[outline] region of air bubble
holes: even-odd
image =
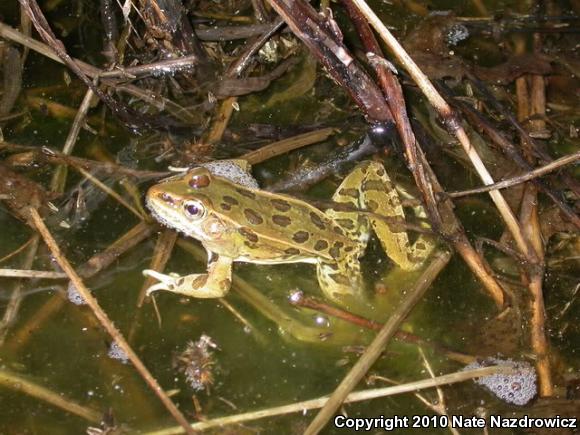
[[[535,370],[529,363],[521,361],[514,361],[510,359],[504,360],[497,358],[489,358],[481,362],[472,363],[465,367],[465,370],[477,369],[494,365],[505,366],[509,366],[518,371],[512,375],[496,374],[476,379],[475,382],[485,387],[503,401],[517,405],[526,405],[537,393],[537,388],[536,384],[537,376]]]
[[[87,303],[86,301],[83,297],[78,291],[71,281],[69,284],[67,288],[67,297],[70,302],[74,304],[79,306],[88,304]]]
[[[117,342],[112,342],[110,346],[107,354],[109,358],[117,360],[124,364],[126,364],[130,361],[127,355],[123,349],[121,348]]]

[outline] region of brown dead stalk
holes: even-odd
[[[580,159],[580,151],[575,153],[565,156],[553,161],[550,163],[515,177],[500,181],[488,186],[456,192],[448,192],[449,197],[456,198],[481,193],[487,192],[491,190],[503,189],[518,185],[558,170],[562,167],[572,163]]]
[[[62,409],[65,411],[83,418],[91,422],[95,423],[100,421],[102,413],[93,409],[82,406],[68,398],[64,397],[62,393],[52,391],[17,374],[4,369],[0,369],[0,386],[2,386],[28,395]]]
[[[305,435],[313,435],[319,433],[329,420],[337,411],[346,398],[359,383],[381,354],[402,323],[415,306],[423,297],[433,281],[447,264],[452,255],[448,252],[440,252],[435,254],[432,261],[422,274],[413,290],[408,292],[401,304],[377,334],[372,343],[368,346],[363,354],[337,387],[323,407],[304,432]]]
[[[424,200],[432,225],[446,240],[450,242],[463,258],[472,271],[478,278],[499,309],[504,305],[504,292],[498,282],[489,272],[484,260],[473,247],[468,239],[464,229],[454,212],[454,206],[451,201],[439,199],[444,192],[422,151],[416,139],[407,115],[406,106],[401,86],[385,60],[381,61],[382,52],[379,45],[370,28],[366,18],[354,3],[348,0],[342,0],[360,35],[370,62],[376,70],[379,83],[396,122],[396,127],[405,147],[405,154],[407,165],[411,171]]]
[[[59,247],[56,241],[51,234],[38,213],[34,208],[29,208],[29,212],[30,220],[41,236],[52,253],[59,265],[68,276],[72,283],[87,303],[100,323],[103,328],[119,346],[123,350],[144,380],[159,398],[166,408],[187,433],[190,434],[196,433],[191,429],[187,420],[167,395],[131,347],[100,306],[75,270],[61,252]]]
[[[537,261],[533,268],[529,269],[526,277],[531,299],[531,331],[530,335],[532,348],[536,357],[536,369],[538,373],[539,385],[539,395],[545,397],[554,396],[554,388],[552,380],[549,346],[546,331],[545,307],[542,287],[545,268],[545,258],[544,243],[541,232],[538,207],[537,186],[532,183],[527,183],[523,192],[520,209],[520,220],[524,229],[524,236],[534,251]],[[516,93],[518,100],[518,121],[537,115],[545,115],[545,88],[543,76],[534,75],[521,77],[516,80]],[[534,163],[534,157],[533,150],[528,142],[522,141],[522,147],[524,156],[530,165]],[[531,122],[531,130],[545,131],[546,125],[542,118]],[[534,39],[536,51],[538,50],[541,42],[538,33]],[[516,43],[516,51],[524,51],[525,47],[523,43]]]

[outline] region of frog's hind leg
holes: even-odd
[[[225,296],[228,292],[231,286],[232,264],[232,259],[214,254],[208,252],[208,274],[191,274],[183,277],[175,274],[169,275],[164,274],[151,270],[144,270],[143,275],[149,276],[160,281],[147,289],[147,295],[155,291],[162,290],[197,298],[217,298]]]
[[[358,256],[349,256],[336,263],[330,262],[320,261],[317,266],[317,275],[320,286],[326,297],[341,305],[347,305],[349,301],[363,300],[363,289]]]
[[[387,174],[382,164],[370,161],[361,164],[344,180],[337,190],[332,200],[339,202],[347,202],[354,205],[353,201],[345,201],[345,197],[351,197],[356,200],[358,207],[369,211],[377,215],[398,219],[405,223],[405,214],[397,188]],[[369,215],[368,220],[388,256],[401,268],[405,270],[414,270],[419,268],[430,254],[434,246],[432,242],[421,233],[412,245],[405,229],[397,230],[394,225],[390,226],[385,220]],[[426,217],[422,207],[417,207],[413,210],[418,217]],[[411,194],[401,191],[407,197],[412,198]]]

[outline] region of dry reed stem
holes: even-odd
[[[453,198],[461,197],[469,195],[487,192],[491,190],[503,189],[515,186],[545,175],[580,159],[580,150],[578,152],[564,156],[545,165],[537,168],[524,174],[511,178],[503,180],[487,186],[463,191],[452,192],[448,192],[447,195]]]
[[[533,249],[538,260],[534,267],[527,271],[528,287],[531,297],[530,307],[531,313],[530,340],[536,359],[535,363],[539,384],[539,395],[545,397],[554,396],[554,391],[551,370],[549,343],[546,335],[544,298],[542,286],[545,268],[544,242],[542,238],[539,218],[537,188],[533,183],[527,183],[522,195],[520,213],[520,220],[524,230],[524,235]],[[545,107],[546,101],[544,80],[542,76],[534,75],[521,77],[516,80],[516,93],[518,100],[518,120],[522,121],[536,115],[545,116]],[[529,164],[534,164],[534,154],[530,143],[522,140],[523,153]],[[530,122],[530,131],[544,131],[546,127],[545,121],[541,118]],[[526,51],[525,41],[521,38],[516,38],[515,43],[516,53],[521,53]],[[534,34],[535,51],[539,51],[541,41],[539,35]]]
[[[431,104],[444,120],[447,128],[455,135],[467,154],[479,176],[486,185],[493,184],[494,180],[488,172],[475,148],[471,144],[465,131],[461,125],[454,117],[450,106],[437,91],[429,80],[400,44],[364,0],[351,0],[366,17],[371,25],[377,32],[422,91]],[[521,252],[532,259],[534,255],[523,237],[521,229],[512,211],[499,191],[490,191],[490,195],[516,243]]]
[[[82,175],[92,183],[99,189],[105,193],[113,198],[137,217],[140,220],[145,220],[149,217],[143,215],[130,204],[126,201],[115,191],[107,186],[98,179],[88,172],[80,167],[75,167],[75,169],[79,171]]]
[[[351,393],[345,398],[345,403],[351,403],[402,394],[439,386],[452,384],[495,374],[511,374],[518,372],[508,366],[502,365],[468,370],[412,382],[405,384],[374,389],[369,389]],[[308,410],[321,408],[329,399],[329,395],[318,398],[286,405],[217,418],[192,424],[193,429],[201,431],[250,421],[293,413],[302,413]],[[182,429],[178,426],[144,433],[144,435],[176,435],[182,433]]]
[[[64,145],[62,151],[63,155],[69,155],[71,154],[81,129],[84,125],[85,119],[95,97],[93,91],[89,88],[86,92],[73,121]],[[50,190],[56,192],[63,192],[66,181],[67,171],[67,167],[64,165],[58,165],[54,173],[50,185]]]
[[[341,382],[330,397],[327,402],[305,431],[305,435],[313,435],[319,433],[336,412],[350,392],[355,388],[384,350],[386,345],[399,328],[401,324],[418,302],[422,299],[430,285],[447,264],[452,255],[448,252],[439,252],[433,256],[432,261],[421,275],[414,288],[407,293],[404,300],[378,333],[375,338]]]
[[[233,113],[234,106],[237,102],[237,97],[228,97],[221,102],[218,112],[213,119],[212,125],[209,132],[205,138],[204,142],[208,144],[213,144],[219,142],[222,138],[226,128]]]
[[[64,273],[60,272],[48,271],[27,270],[19,269],[0,269],[0,277],[24,278],[33,279],[62,279],[68,276]]]
[[[33,337],[33,333],[41,328],[41,326],[60,310],[65,302],[65,298],[59,293],[55,294],[47,301],[27,320],[25,324],[18,329],[9,336],[6,341],[3,348],[13,353],[26,346],[29,340]]]
[[[163,270],[169,259],[178,236],[178,232],[164,227],[161,231],[157,239],[152,258],[149,265],[148,269],[159,271]],[[146,290],[157,281],[153,278],[147,277],[141,287],[137,301],[137,307],[140,308],[143,304],[146,297]]]
[[[56,240],[54,239],[38,213],[35,209],[29,208],[30,219],[45,242],[58,263],[68,276],[72,283],[87,303],[102,326],[125,353],[144,380],[158,397],[166,408],[180,425],[181,425],[189,435],[195,433],[190,427],[188,422],[184,416],[170,399],[133,350],[119,331],[113,324],[74,269],[62,254]]]

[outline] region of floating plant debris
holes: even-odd
[[[195,391],[209,390],[214,381],[214,373],[215,361],[213,349],[218,347],[208,335],[202,334],[198,341],[188,341],[184,351],[175,357],[174,362],[174,366],[177,370],[185,375],[186,380]]]
[[[126,364],[130,361],[127,355],[123,349],[119,346],[117,342],[112,342],[109,348],[107,355],[112,359],[119,360],[121,363]]]

